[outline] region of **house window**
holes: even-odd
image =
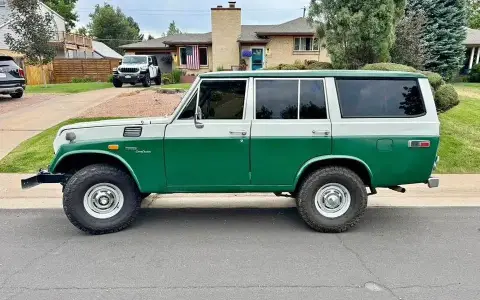
[[[318,51],[319,49],[319,43],[317,38],[302,37],[298,37],[296,38],[295,39],[294,50],[297,51]]]
[[[200,66],[208,66],[208,54],[207,47],[199,47],[199,54]],[[187,65],[187,47],[181,47],[179,48],[180,54],[180,65]]]
[[[5,7],[6,5],[6,0],[0,0],[0,7]]]

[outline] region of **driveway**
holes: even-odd
[[[107,89],[76,94],[70,95],[26,95],[25,99],[18,99],[14,101],[7,98],[0,98],[0,160],[19,144],[29,138],[46,129],[66,120],[79,115],[90,108],[109,100],[123,93],[131,91],[133,88],[115,89]]]
[[[480,299],[479,223],[480,208],[369,208],[357,229],[341,234],[320,234],[308,229],[299,218],[295,209],[205,210],[173,210],[159,209],[143,210],[134,226],[120,233],[100,236],[88,236],[79,231],[68,222],[62,210],[0,210],[0,299],[35,299],[39,300],[72,299],[205,299],[213,300],[234,299],[334,299],[423,300]]]

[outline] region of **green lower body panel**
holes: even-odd
[[[252,184],[258,186],[269,186],[276,185],[292,187],[299,171],[305,163],[314,158],[317,157],[331,154],[332,142],[329,137],[284,138],[252,138],[251,143],[251,160]]]
[[[248,138],[236,137],[232,138],[167,139],[165,141],[165,152],[166,172],[168,191],[173,192],[212,189],[219,187],[224,187],[247,186],[250,184],[250,143]]]
[[[338,137],[333,139],[333,155],[343,155],[357,158],[364,162],[370,169],[372,173],[372,184],[376,187],[388,187],[396,185],[401,185],[426,182],[431,174],[436,157],[439,144],[439,137],[413,137]],[[429,148],[409,148],[409,140],[428,140],[431,144]]]

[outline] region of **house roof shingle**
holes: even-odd
[[[124,57],[103,43],[101,42],[96,41],[92,41],[93,49],[96,52],[100,55],[105,58],[110,58],[121,59]]]
[[[269,39],[263,37],[263,36],[276,35],[299,35],[314,34],[315,32],[314,28],[310,26],[306,18],[301,17],[278,25],[241,25],[241,34],[238,38],[238,42],[264,43],[268,43]],[[124,49],[136,49],[140,48],[144,49],[159,48],[167,48],[174,45],[194,43],[199,44],[212,44],[212,37],[211,32],[207,33],[193,34],[182,34],[174,35],[137,43],[121,46]]]

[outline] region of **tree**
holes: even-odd
[[[467,6],[468,20],[468,27],[474,29],[480,29],[480,0],[468,0]]]
[[[147,38],[147,40],[152,40],[156,38],[150,34],[149,34]]]
[[[75,11],[75,7],[77,0],[42,0],[43,4],[44,3],[64,18],[66,22],[66,29],[68,33],[69,31],[75,27],[75,24],[78,20],[78,15]]]
[[[463,43],[466,37],[466,27],[467,12],[465,0],[432,0],[428,1],[420,0],[409,0],[407,7],[407,13],[411,12],[413,13],[421,11],[425,12],[426,20],[425,31],[421,41],[426,50],[426,54],[425,69],[431,71],[441,74],[444,78],[449,79],[457,73],[463,65],[465,54],[465,47]]]
[[[410,66],[420,70],[424,69],[426,50],[424,46],[421,42],[425,30],[426,18],[422,11],[414,13],[410,12],[403,17],[397,25],[395,33],[396,37],[395,42],[391,51],[391,59],[393,63],[396,63]]]
[[[56,52],[55,48],[50,44],[56,33],[52,14],[48,13],[42,13],[38,8],[38,4],[37,0],[9,0],[9,4],[11,8],[10,19],[13,20],[8,26],[12,33],[5,34],[5,43],[9,46],[10,50],[24,54],[26,63],[33,65],[43,65],[49,63],[54,59]],[[42,72],[44,82],[47,82]]]
[[[335,68],[358,68],[369,63],[390,61],[390,51],[394,42],[395,25],[404,14],[405,0],[333,0],[327,1],[323,0],[311,0],[309,11],[309,21],[317,27],[317,37],[325,40],[326,47],[329,53]]]
[[[82,26],[82,27],[76,29],[75,32],[76,34],[84,36],[88,36],[88,31],[86,27]]]
[[[167,32],[162,35],[163,37],[168,36],[179,34],[182,34],[182,32],[176,25],[175,21],[173,21],[169,24],[169,28]]]
[[[133,18],[127,16],[122,12],[120,8],[116,8],[106,3],[102,6],[96,4],[94,12],[90,15],[91,21],[87,26],[90,36],[91,36],[101,41],[119,53],[125,53],[119,46],[126,44],[143,40],[143,36],[140,32],[139,25],[135,22]]]

